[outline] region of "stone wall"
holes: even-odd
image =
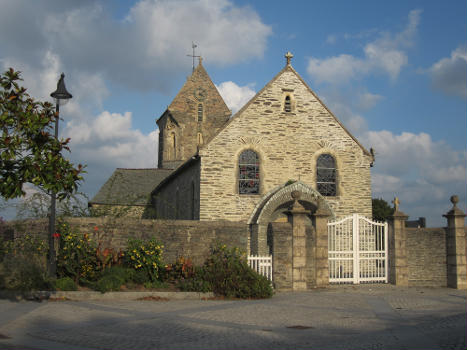
[[[185,165],[181,169],[177,170],[176,176],[167,180],[167,183],[152,195],[152,201],[155,213],[151,218],[162,219],[199,220],[199,214],[200,210],[199,201],[199,183],[200,169],[199,160],[195,160]]]
[[[115,219],[99,217],[95,218],[68,218],[67,220],[75,232],[90,234],[94,239],[98,239],[117,250],[125,247],[129,237],[148,239],[154,236],[164,245],[164,261],[173,262],[179,256],[190,257],[194,263],[199,265],[203,263],[209,252],[210,246],[216,242],[232,247],[237,247],[246,252],[247,248],[247,229],[244,223],[221,221],[204,222],[183,220],[136,220],[128,218]],[[8,225],[13,228],[16,236],[27,233],[47,236],[48,220],[44,219],[8,222]]]
[[[446,232],[444,228],[406,228],[407,236],[406,242],[408,266],[408,282],[409,286],[420,286],[443,287],[447,286],[446,245]]]
[[[246,222],[261,198],[271,190],[291,179],[299,180],[316,190],[316,160],[320,154],[329,153],[335,157],[337,164],[337,196],[325,197],[338,217],[346,216],[356,212],[371,217],[371,189],[370,166],[372,158],[341,125],[309,89],[292,68],[288,67],[284,70],[238,113],[229,122],[208,144],[199,151],[201,157],[200,220],[215,220],[222,219]],[[240,153],[247,149],[253,149],[260,157],[260,193],[247,195],[238,193],[238,160]],[[292,112],[284,112],[283,102],[286,95],[292,95]]]

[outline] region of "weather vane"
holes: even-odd
[[[192,43],[192,55],[187,54],[188,57],[192,57],[192,70],[194,73],[195,65],[195,57],[201,58],[201,56],[197,55],[195,55],[195,49],[197,46],[193,41]]]

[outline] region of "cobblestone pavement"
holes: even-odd
[[[387,349],[439,349],[466,350],[466,292],[444,288],[402,288],[389,285],[362,285],[358,286],[339,286],[299,293],[278,293],[270,300],[205,300],[151,301],[23,302],[0,300],[0,349],[156,349],[341,349],[370,350]]]

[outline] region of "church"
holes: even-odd
[[[213,221],[222,220],[244,222],[250,235],[258,237],[256,253],[267,252],[267,233],[269,222],[287,222],[290,218],[289,210],[293,200],[291,193],[300,192],[299,202],[309,214],[311,226],[312,215],[320,206],[334,219],[357,213],[371,217],[371,180],[370,169],[374,161],[374,155],[363,147],[319,98],[290,64],[293,56],[289,51],[285,56],[285,66],[244,106],[233,116],[203,66],[202,59],[168,107],[156,121],[159,131],[158,167],[153,169],[117,169],[90,202],[90,206],[97,210],[127,210],[127,215],[153,219]]]

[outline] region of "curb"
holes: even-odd
[[[0,291],[0,299],[7,299],[19,301],[22,300],[32,300],[41,301],[45,300],[56,301],[84,301],[88,300],[105,301],[126,301],[141,301],[146,300],[153,301],[184,300],[200,300],[214,298],[214,293],[182,292],[110,292],[104,293],[93,291],[44,291],[26,292],[4,291]]]

